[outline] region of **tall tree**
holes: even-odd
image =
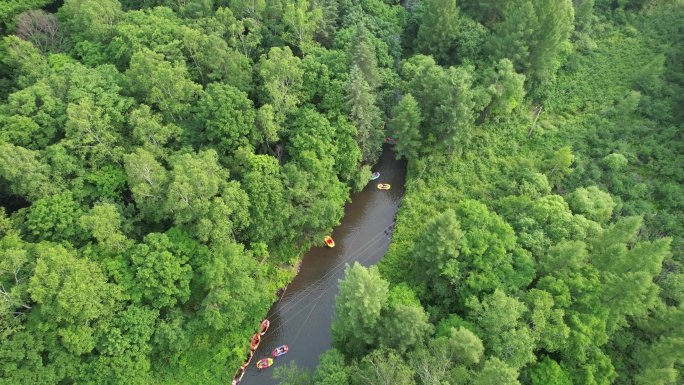
[[[154,155],[143,149],[138,148],[136,152],[124,156],[124,165],[130,189],[138,209],[144,217],[153,222],[156,222],[167,215],[164,206],[168,192],[168,171],[155,159]]]
[[[438,63],[442,64],[453,64],[455,61],[454,54],[456,42],[460,32],[459,8],[456,4],[456,0],[428,0],[421,3],[421,18],[418,31],[417,42],[418,50],[422,53],[433,56]]]
[[[191,104],[201,90],[201,86],[188,79],[188,73],[184,62],[170,63],[164,59],[164,55],[153,52],[148,49],[144,49],[132,55],[129,69],[127,70],[126,75],[131,85],[130,89],[138,95],[139,99],[155,106],[171,121],[179,121],[185,119],[189,114]]]
[[[523,367],[528,363],[534,362],[536,358],[533,352],[535,341],[528,327],[520,321],[526,309],[524,304],[512,297],[506,296],[501,290],[496,290],[492,294],[479,301],[472,296],[468,301],[473,322],[479,328],[487,349],[509,366],[516,369]]]
[[[128,248],[131,242],[122,232],[123,218],[117,207],[113,204],[109,203],[103,203],[95,206],[86,214],[80,217],[80,223],[81,227],[90,233],[105,249],[111,253],[122,252]]]
[[[509,225],[479,202],[468,200],[460,202],[455,211],[447,210],[437,215],[425,225],[415,241],[413,254],[416,261],[415,277],[425,288],[424,297],[432,303],[439,304],[441,308],[454,310],[463,305],[464,295],[478,295],[483,291],[490,291],[498,288],[507,292],[512,292],[529,283],[533,275],[532,261],[530,255],[515,244],[515,235]],[[457,297],[453,296],[454,291],[461,294]]]
[[[284,40],[299,47],[303,54],[308,53],[314,45],[314,35],[317,31],[322,20],[323,13],[321,8],[306,0],[288,0],[286,8],[283,17],[283,22],[286,24],[288,31],[284,36]]]
[[[81,37],[85,40],[90,40],[103,43],[108,42],[113,37],[115,26],[123,15],[121,5],[118,0],[65,0],[64,4],[60,9],[58,15],[61,20],[67,25],[74,34]]]
[[[382,83],[382,79],[378,67],[374,44],[370,41],[370,32],[362,24],[357,27],[351,43],[349,53],[350,63],[350,67],[358,67],[363,75],[364,80],[368,83],[371,89],[376,89]]]
[[[484,76],[485,78],[486,91],[489,95],[491,99],[481,114],[481,119],[484,120],[491,114],[498,116],[505,116],[509,114],[522,102],[525,95],[524,86],[525,76],[515,72],[512,61],[505,59],[501,59],[493,68],[487,71]]]
[[[173,307],[177,304],[184,304],[190,297],[190,280],[193,274],[192,268],[188,263],[190,256],[181,249],[176,247],[166,235],[157,233],[150,233],[145,237],[144,242],[135,246],[130,253],[130,258],[134,272],[133,286],[128,291],[136,302],[140,302],[155,309],[161,309]]]
[[[379,349],[375,350],[365,357],[358,365],[357,369],[354,374],[355,383],[366,385],[415,385],[415,380],[413,379],[414,371],[408,366],[407,366],[399,355],[390,349],[383,347]]]
[[[428,321],[428,315],[420,305],[408,305],[399,303],[391,305],[383,317],[385,326],[380,331],[379,343],[384,346],[394,349],[400,354],[404,354],[409,350],[423,345],[428,336],[432,331],[433,327]]]
[[[284,116],[292,112],[301,101],[302,71],[299,67],[300,59],[293,55],[289,47],[285,46],[284,48],[272,47],[267,56],[262,56],[259,66],[259,73],[263,81],[263,85],[265,93],[265,102],[269,103],[274,106],[276,112],[283,117],[280,121],[284,120]]]
[[[167,144],[181,134],[181,128],[173,124],[163,124],[161,115],[152,111],[150,107],[143,104],[131,112],[128,119],[128,123],[132,130],[133,138],[137,144],[142,145],[142,148],[158,157],[166,157],[168,151]]]
[[[472,384],[475,385],[520,385],[520,382],[517,380],[518,376],[518,372],[496,357],[491,357],[486,361],[482,370],[476,374]]]
[[[407,92],[412,94],[419,104],[423,118],[421,129],[424,140],[423,151],[462,151],[468,144],[471,138],[476,115],[475,111],[481,111],[486,102],[482,94],[473,88],[471,70],[467,67],[451,68],[445,69],[437,65],[431,57],[417,55],[405,61],[402,70],[402,77],[406,80],[405,87]]]
[[[197,123],[201,128],[201,135],[196,135],[193,139],[198,147],[203,143],[210,142],[219,153],[225,156],[231,156],[240,147],[246,147],[253,148],[256,144],[259,137],[255,129],[255,119],[256,113],[251,102],[245,93],[232,86],[219,83],[211,83],[202,94],[198,102],[195,117]]]
[[[588,219],[604,223],[608,221],[611,217],[616,204],[610,194],[601,190],[596,186],[590,186],[587,188],[579,188],[570,194],[568,194],[566,199],[572,210],[577,213],[585,215]]]
[[[88,353],[95,348],[98,323],[106,325],[117,309],[122,298],[121,288],[109,282],[99,266],[95,262],[76,256],[74,251],[69,251],[62,246],[45,244],[36,245],[37,260],[34,275],[30,278],[28,291],[36,305],[36,316],[58,335],[62,346],[70,352],[77,355]]]
[[[529,82],[527,87],[533,95],[539,95],[554,80],[556,70],[560,67],[559,56],[560,52],[564,49],[572,30],[574,14],[571,0],[556,1],[546,0],[522,0],[514,2],[510,2],[503,6],[503,21],[493,25],[493,32],[488,49],[492,57],[496,60],[507,58],[513,62],[518,70],[522,70]]]
[[[394,136],[398,140],[394,150],[399,154],[404,153],[407,159],[414,159],[419,155],[421,148],[421,139],[420,126],[422,119],[420,108],[414,97],[410,93],[405,95],[402,99],[392,111],[393,118],[388,124]]]
[[[167,212],[172,213],[175,225],[182,226],[199,221],[207,216],[211,206],[212,199],[219,194],[227,176],[226,172],[218,163],[218,154],[212,149],[201,151],[197,154],[179,154],[170,159],[172,169],[169,174],[169,182],[165,207]]]
[[[25,230],[29,239],[37,242],[45,240],[56,242],[60,242],[65,241],[77,244],[83,239],[83,235],[79,230],[79,219],[82,214],[82,208],[73,198],[73,194],[68,190],[61,193],[39,199],[31,205],[26,215],[25,226]]]
[[[93,166],[97,167],[108,161],[119,162],[122,156],[122,148],[116,144],[121,143],[122,139],[112,125],[110,117],[102,108],[95,106],[93,101],[89,99],[83,99],[77,104],[70,104],[67,110],[68,119],[65,126],[66,136],[66,146]]]
[[[357,66],[352,67],[349,79],[345,86],[346,102],[346,106],[350,114],[350,120],[357,130],[358,134],[356,138],[362,153],[362,158],[363,162],[372,164],[376,162],[379,157],[381,151],[382,139],[383,134],[379,128],[382,120],[380,109],[375,105],[375,98],[368,84],[364,78],[361,71]]]
[[[368,352],[370,347],[378,341],[377,329],[381,320],[381,313],[387,306],[388,283],[382,279],[376,267],[366,268],[357,262],[352,266],[347,265],[345,271],[345,280],[340,280],[338,296],[336,296],[335,315],[331,329],[331,333],[333,340],[333,347],[340,351],[348,358],[356,357]]]
[[[58,186],[54,185],[50,179],[50,167],[39,158],[38,152],[25,149],[25,148],[6,143],[0,142],[0,176],[4,182],[3,190],[26,198],[31,201],[53,194],[59,191]]]

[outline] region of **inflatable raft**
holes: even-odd
[[[266,332],[268,329],[270,325],[270,321],[267,319],[265,319],[261,324],[259,332],[259,333],[262,337]]]
[[[289,349],[287,345],[284,345],[277,348],[272,351],[272,355],[275,357],[277,357],[281,356],[285,354],[289,351]]]
[[[384,184],[378,184],[377,187],[380,190],[389,190],[391,186],[389,185],[391,184],[382,183]]]
[[[260,343],[261,339],[261,334],[257,333],[252,337],[250,344],[251,348],[251,350],[256,350],[258,347]]]
[[[271,358],[266,358],[257,362],[256,366],[260,369],[264,369],[270,367],[273,363],[273,359]]]
[[[380,177],[380,173],[379,172],[376,172],[372,173],[372,174],[370,178],[371,181],[374,180],[378,179]]]
[[[335,245],[335,243],[333,239],[329,236],[325,236],[324,240],[327,247],[333,248]]]

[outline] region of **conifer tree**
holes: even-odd
[[[356,138],[362,153],[362,158],[363,162],[373,164],[378,158],[381,151],[382,137],[382,133],[379,127],[381,123],[381,112],[375,103],[375,98],[359,67],[355,66],[351,69],[350,77],[345,86],[346,102],[346,106],[350,114],[350,120],[357,129],[358,133]]]
[[[371,89],[375,89],[380,85],[381,80],[377,65],[377,60],[374,47],[370,40],[369,31],[362,25],[358,25],[352,43],[349,54],[350,60],[350,67],[357,66],[363,75],[364,80],[368,83]]]
[[[459,9],[456,4],[456,0],[427,0],[421,3],[421,10],[422,18],[419,28],[417,40],[417,44],[420,52],[428,55],[432,55],[439,64],[451,64],[455,61],[453,56],[455,50],[456,40],[460,31]]]
[[[420,108],[416,100],[411,94],[406,94],[393,110],[393,114],[394,118],[390,121],[389,125],[397,139],[397,143],[394,150],[399,154],[404,153],[408,159],[416,158],[421,148],[421,141],[420,126],[422,119]]]

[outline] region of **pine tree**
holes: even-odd
[[[378,71],[377,60],[374,47],[370,40],[370,32],[362,25],[358,25],[353,39],[349,54],[350,60],[350,67],[357,66],[363,75],[364,80],[368,83],[371,89],[375,89],[380,85],[382,80]]]
[[[351,70],[349,81],[345,85],[346,106],[350,113],[350,120],[357,129],[358,133],[356,138],[362,153],[362,158],[363,162],[371,164],[375,163],[381,153],[382,133],[379,128],[381,121],[381,112],[375,103],[375,98],[368,84],[365,80],[359,67],[355,66]]]
[[[421,139],[420,126],[422,119],[420,108],[416,100],[411,94],[406,94],[392,111],[394,117],[388,125],[393,130],[393,134],[397,139],[397,143],[394,150],[398,153],[404,153],[408,159],[412,159],[417,156],[421,148]]]
[[[421,5],[422,20],[421,20],[418,32],[417,43],[419,51],[427,55],[432,55],[439,64],[450,64],[454,62],[454,54],[456,43],[460,28],[459,13],[459,9],[456,4],[456,0],[425,0]]]

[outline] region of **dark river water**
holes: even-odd
[[[334,228],[331,235],[337,245],[333,248],[312,248],[304,257],[300,272],[289,285],[280,301],[274,304],[266,316],[270,321],[270,327],[258,348],[240,384],[245,385],[278,384],[272,377],[274,368],[293,362],[300,368],[309,368],[313,372],[319,361],[319,356],[331,347],[330,328],[334,312],[335,297],[338,291],[338,280],[343,278],[345,265],[357,261],[365,266],[374,265],[385,255],[391,240],[391,230],[396,213],[403,197],[406,168],[405,160],[396,160],[394,152],[386,147],[379,161],[372,171],[381,173],[380,178],[369,183],[362,191],[351,195],[351,201],[346,204],[345,213],[340,226]],[[271,356],[271,351],[281,345],[289,345],[289,353],[274,359],[274,365],[260,371],[255,365],[258,360]],[[382,191],[375,188],[378,183],[391,183],[391,190]]]

